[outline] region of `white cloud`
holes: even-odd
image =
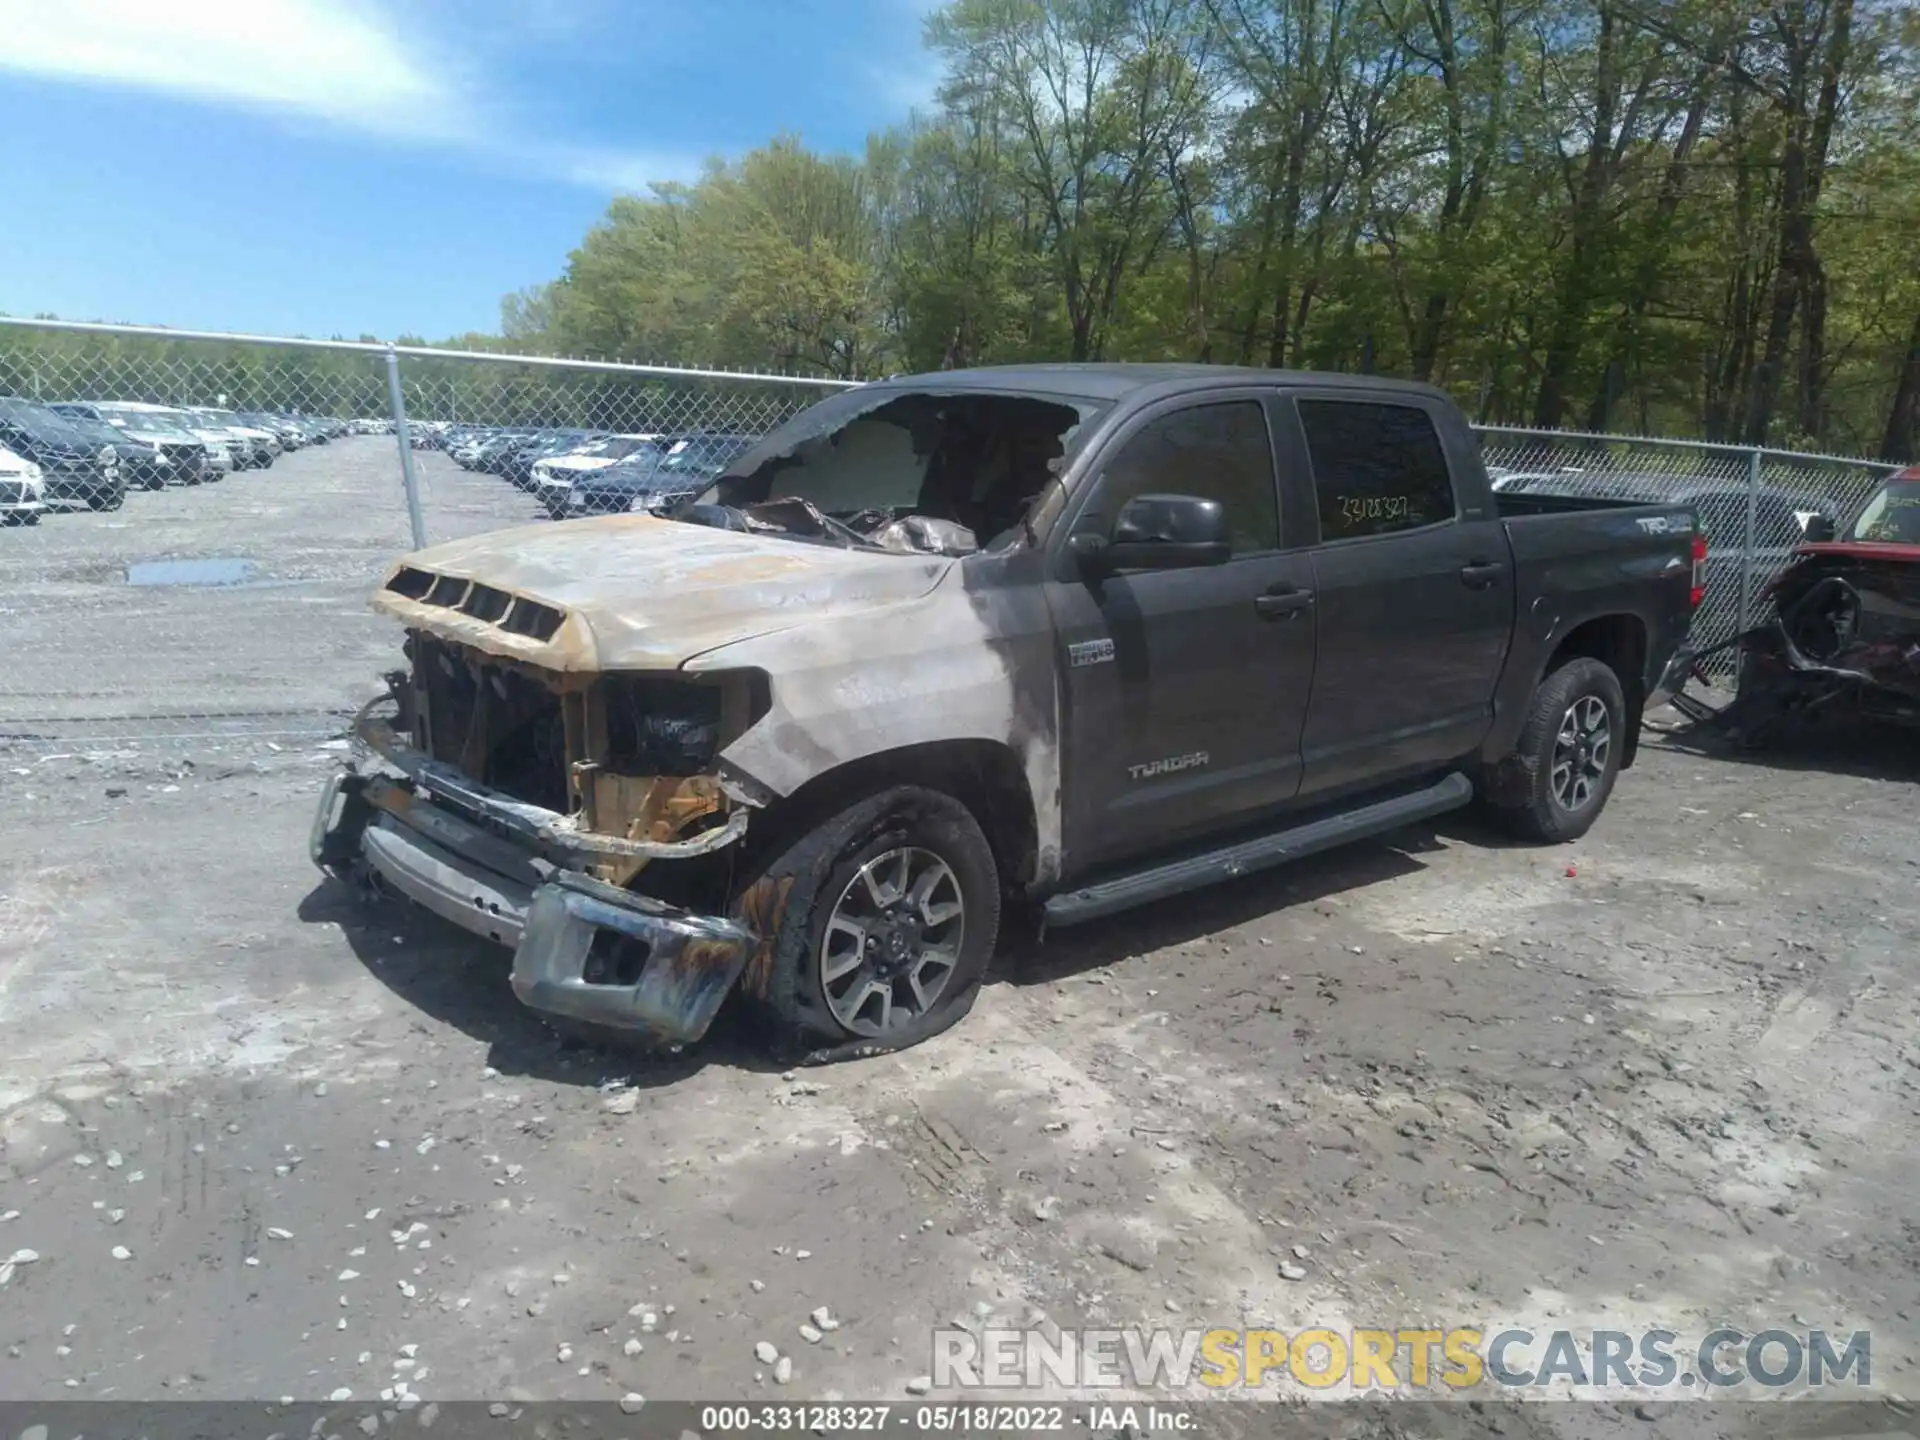
[[[693,153],[620,149],[548,139],[516,125],[507,91],[487,79],[486,57],[501,61],[538,38],[544,45],[582,33],[616,0],[549,0],[543,8],[468,0],[0,0],[0,69],[66,82],[133,88],[217,105],[236,106],[406,142],[445,146],[467,152],[500,169],[538,175],[594,191],[645,194],[653,183],[697,179],[705,158]],[[902,104],[922,92],[925,78],[879,72],[874,83],[899,83]]]
[[[701,158],[690,154],[633,152],[605,149],[561,149],[547,153],[545,170],[584,188],[645,195],[652,184],[675,181],[690,182],[698,178],[704,164]]]
[[[469,129],[468,109],[458,85],[414,58],[394,24],[359,0],[0,0],[0,68],[64,80],[115,84],[305,116],[364,131],[421,138],[459,138]]]

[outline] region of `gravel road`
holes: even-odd
[[[1760,763],[1692,752],[1656,733],[1589,838],[1553,851],[1508,847],[1464,821],[1406,833],[1038,944],[1016,935],[968,1021],[912,1053],[782,1075],[731,1017],[692,1054],[655,1060],[564,1046],[513,1002],[501,954],[397,903],[369,903],[315,873],[304,853],[315,790],[340,751],[327,736],[396,648],[362,595],[405,534],[389,437],[291,454],[272,470],[0,535],[10,650],[0,784],[0,1256],[30,1250],[0,1294],[0,1395],[13,1399],[344,1399],[895,1398],[927,1370],[935,1325],[1449,1326],[1871,1329],[1873,1394],[1913,1396],[1920,1309],[1920,1074],[1914,956],[1920,953],[1920,768],[1909,746],[1854,736]],[[532,517],[526,497],[427,454],[434,534]],[[1686,1434],[1679,1411],[1522,1406],[1495,1399],[1507,1434]],[[131,561],[186,555],[253,559],[259,588],[136,590],[113,578]]]

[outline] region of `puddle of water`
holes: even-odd
[[[127,582],[134,586],[216,586],[240,584],[252,578],[257,569],[255,562],[242,558],[206,558],[139,562],[127,566]]]

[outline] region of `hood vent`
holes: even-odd
[[[385,587],[390,592],[426,605],[456,610],[509,633],[539,641],[550,639],[564,621],[564,614],[555,608],[476,582],[449,575],[439,575],[410,566],[402,566]]]

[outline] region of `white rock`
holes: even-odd
[[[489,1403],[488,1413],[491,1418],[506,1418],[509,1414],[509,1407],[505,1402],[495,1402]]]
[[[798,1328],[798,1332],[803,1340],[810,1344],[818,1344],[823,1337],[822,1331],[809,1323],[802,1323]]]
[[[1291,1252],[1296,1259],[1304,1261],[1309,1258],[1310,1253],[1307,1247],[1301,1244],[1296,1244],[1291,1247]]]
[[[1308,1273],[1303,1267],[1290,1261],[1282,1261],[1278,1268],[1278,1272],[1283,1279],[1290,1281],[1297,1281],[1304,1280]]]
[[[829,1332],[839,1329],[840,1322],[832,1316],[827,1306],[821,1306],[812,1311],[809,1317],[813,1324],[823,1331]]]
[[[352,1269],[343,1269],[338,1275],[338,1280],[342,1282],[350,1281],[359,1278],[360,1272]]]
[[[257,1267],[260,1263],[258,1257],[254,1256],[248,1256],[244,1258],[243,1265],[250,1267]]]
[[[559,1348],[557,1354],[557,1359],[559,1363],[564,1363],[570,1360],[573,1355],[572,1346],[563,1344]]]
[[[797,1249],[794,1253],[796,1259],[801,1260],[805,1260],[811,1257],[812,1252],[807,1249]]]
[[[350,1400],[352,1396],[351,1388],[341,1387],[330,1393],[329,1400],[336,1403]]]
[[[644,1397],[636,1392],[627,1392],[621,1396],[619,1403],[620,1408],[623,1413],[632,1414],[639,1412],[645,1403]]]
[[[928,1394],[932,1388],[932,1380],[930,1376],[922,1375],[913,1377],[906,1381],[905,1386],[907,1393],[915,1396]]]
[[[114,1208],[107,1211],[108,1218],[110,1223],[117,1224],[121,1223],[124,1219],[127,1212],[124,1208]]]
[[[778,1359],[778,1351],[776,1346],[770,1342],[764,1340],[756,1343],[753,1352],[757,1361],[762,1364],[771,1365]]]
[[[602,1110],[613,1115],[630,1115],[636,1110],[639,1098],[639,1090],[628,1088],[607,1096],[602,1103]]]
[[[289,1230],[277,1227],[270,1227],[266,1232],[268,1237],[277,1240],[289,1240],[293,1238],[293,1233]]]
[[[629,1338],[624,1343],[622,1349],[624,1355],[630,1358],[641,1354],[644,1348],[642,1342],[636,1338]]]
[[[764,1282],[757,1279],[754,1279],[749,1281],[751,1290],[756,1293],[763,1292],[766,1288]]]
[[[105,1157],[105,1163],[108,1169],[115,1170],[120,1169],[124,1162],[123,1156],[116,1150],[110,1150]]]
[[[84,1168],[94,1165],[94,1160],[92,1156],[84,1154],[78,1154],[73,1157],[73,1163],[77,1166]]]
[[[773,1366],[773,1376],[776,1384],[785,1385],[791,1381],[793,1374],[793,1362],[791,1357],[782,1355],[778,1359]]]
[[[114,1246],[111,1251],[112,1258],[123,1261],[128,1260],[132,1258],[132,1252],[126,1246]]]
[[[399,1346],[399,1351],[400,1355],[406,1358],[411,1359],[417,1357],[418,1345],[410,1343]]]
[[[404,1297],[410,1299],[415,1297],[417,1293],[416,1288],[410,1282],[402,1280],[396,1283],[398,1288]]]

